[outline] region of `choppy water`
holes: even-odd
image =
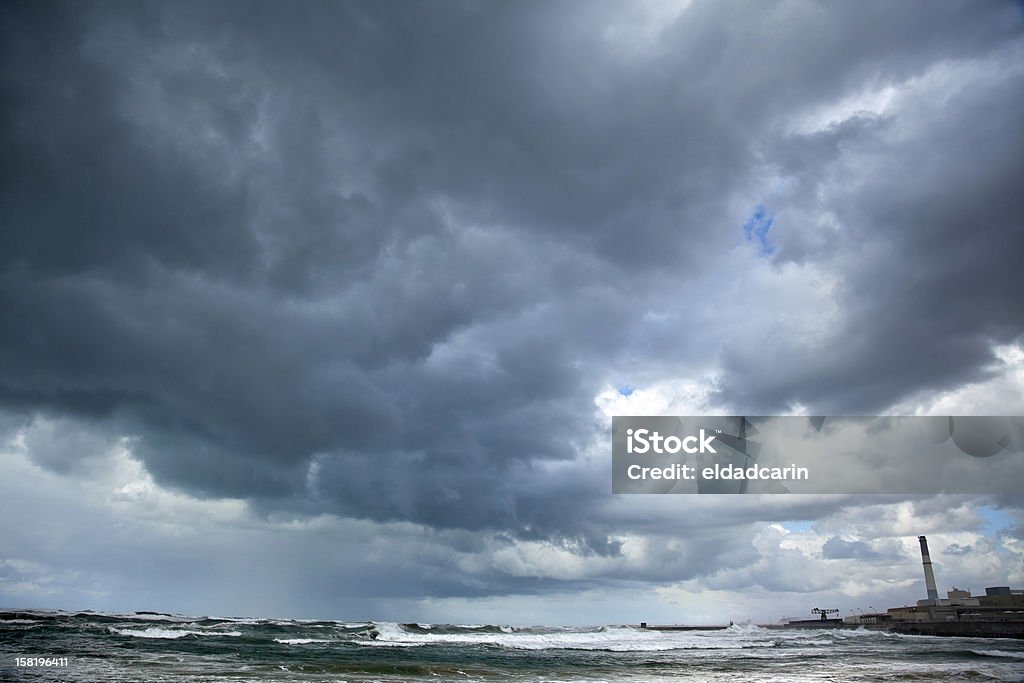
[[[720,631],[663,632],[620,626],[578,628],[434,625],[373,622],[312,621],[83,613],[35,612],[17,615],[0,613],[0,680],[92,682],[117,681],[285,682],[298,681],[494,681],[499,682],[696,681],[1024,681],[1024,641],[906,636],[864,631],[783,631],[739,626]],[[46,667],[17,665],[16,657],[67,657],[66,665]]]

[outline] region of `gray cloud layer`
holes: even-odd
[[[643,526],[610,512],[605,465],[587,456],[595,438],[594,397],[608,386],[714,376],[713,401],[743,414],[771,414],[801,403],[815,413],[874,413],[920,392],[944,390],[989,377],[993,346],[1018,342],[1024,332],[1021,168],[1024,40],[1019,6],[999,3],[695,3],[654,33],[635,30],[639,8],[616,3],[236,3],[5,4],[0,13],[0,407],[23,423],[40,416],[80,420],[84,430],[35,444],[36,463],[69,474],[86,452],[123,438],[158,483],[202,497],[241,497],[265,514],[315,515],[320,513],[554,540],[582,553],[617,554],[610,530]],[[746,239],[742,228],[758,204],[775,220],[763,238]],[[833,557],[872,556],[876,550],[833,538],[825,548]],[[573,478],[550,474],[557,462],[576,463]],[[889,105],[863,108],[888,91]]]

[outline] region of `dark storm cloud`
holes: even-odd
[[[1020,17],[999,3],[837,5],[696,3],[639,52],[608,39],[608,29],[630,8],[617,3],[406,4],[348,3],[5,4],[0,17],[2,227],[0,241],[0,400],[6,411],[76,417],[122,437],[160,483],[200,495],[251,498],[260,510],[414,521],[437,527],[502,530],[524,539],[554,538],[604,556],[618,552],[602,507],[607,486],[602,463],[562,480],[544,467],[584,454],[593,435],[594,396],[621,368],[674,378],[692,372],[691,357],[722,364],[721,401],[744,412],[773,412],[799,400],[823,412],[871,412],[918,390],[979,378],[993,344],[1018,338],[1024,328],[1019,303],[1022,201],[1015,189],[1022,151],[1020,75],[953,94],[940,111],[922,111],[918,137],[898,137],[915,122],[859,119],[820,132],[786,133],[779,120],[866,87],[899,84],[943,60],[985,58],[1020,36]],[[765,167],[808,194],[773,207],[773,262],[836,269],[842,313],[828,345],[810,354],[793,352],[790,341],[690,333],[689,321],[729,318],[714,296],[718,282],[741,274],[729,264]],[[844,229],[829,240],[787,220],[799,209],[834,214]],[[672,309],[676,321],[644,337],[630,329],[653,301]],[[66,473],[77,448],[46,447],[36,461]]]
[[[785,179],[799,189],[779,209],[791,209],[796,229],[780,253],[781,260],[822,263],[840,275],[839,298],[846,316],[822,321],[829,329],[829,347],[813,358],[781,352],[770,370],[744,351],[730,349],[723,357],[730,378],[763,371],[762,381],[743,385],[731,381],[725,392],[757,405],[776,406],[795,399],[831,414],[882,410],[909,387],[934,390],[979,379],[979,368],[992,361],[992,344],[1019,341],[1024,324],[1024,313],[1010,293],[1024,288],[1024,279],[1013,255],[1024,247],[1020,218],[1024,203],[1013,179],[1024,155],[1024,133],[1013,123],[1024,106],[1024,76],[1021,72],[1020,22],[1008,21],[1018,36],[1017,47],[1000,57],[997,49],[979,48],[976,60],[991,60],[986,68],[975,68],[964,82],[948,85],[941,61],[931,66],[932,73],[918,75],[919,101],[892,115],[860,115],[812,134],[785,135],[768,145],[768,155]],[[839,228],[807,222],[800,210],[816,204]],[[969,31],[949,44],[961,46]],[[784,213],[775,222],[786,231]]]

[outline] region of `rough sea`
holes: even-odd
[[[507,682],[809,681],[1024,681],[1024,641],[895,635],[861,630],[769,630],[753,626],[737,626],[715,631],[662,632],[626,626],[524,628],[492,625],[446,625],[171,616],[156,614],[113,615],[88,612],[0,612],[0,681],[122,682],[129,681],[267,682],[468,681]]]

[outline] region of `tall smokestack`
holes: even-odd
[[[938,601],[938,593],[935,580],[927,543],[926,537],[922,535],[919,538],[927,592],[928,600],[933,601]]]

